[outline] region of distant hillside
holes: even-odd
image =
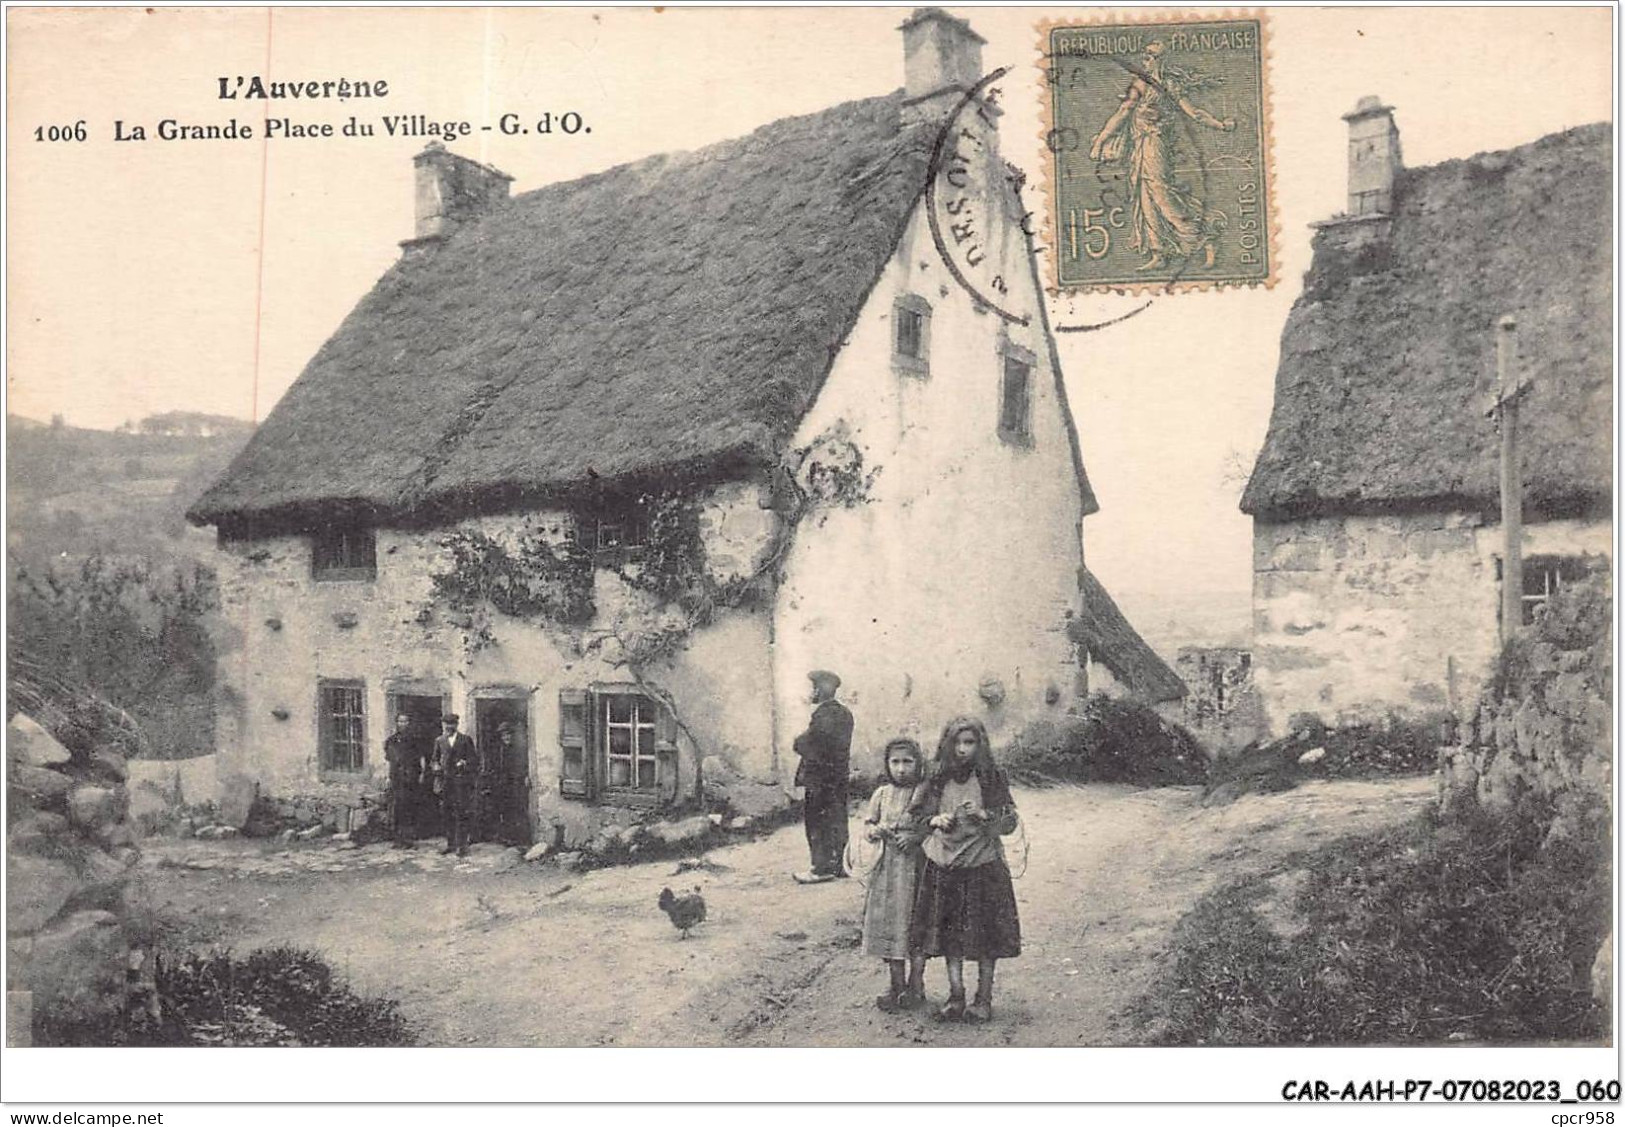
[[[1128,589],[1114,591],[1114,596],[1124,614],[1157,653],[1172,665],[1181,646],[1248,646],[1251,638],[1251,594],[1249,590],[1229,591],[1156,591]]]
[[[101,431],[8,416],[6,473],[10,505],[7,533],[8,553],[24,561],[95,552],[146,556],[156,561],[175,556],[202,558],[213,546],[213,534],[185,524],[184,510],[229,463],[253,431],[252,423],[184,411],[146,418],[129,430]]]

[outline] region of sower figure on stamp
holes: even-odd
[[[835,698],[841,678],[825,669],[809,672],[814,708],[808,729],[794,740],[793,749],[800,759],[793,783],[804,788],[804,818],[811,859],[811,871],[794,875],[795,881],[804,884],[822,883],[844,876],[843,858],[847,842],[847,789],[850,764],[850,749],[854,723],[852,713]]]
[[[475,814],[476,788],[479,764],[477,752],[473,742],[467,735],[458,731],[459,716],[449,713],[442,718],[443,734],[434,742],[433,767],[441,797],[446,825],[447,843],[442,852],[451,853],[454,849],[460,857],[467,854],[472,821]]]
[[[1141,270],[1160,268],[1170,257],[1184,259],[1201,253],[1208,268],[1215,262],[1215,235],[1228,219],[1221,212],[1211,211],[1195,189],[1180,182],[1175,159],[1178,114],[1211,130],[1229,132],[1235,129],[1234,119],[1221,120],[1191,102],[1188,95],[1208,83],[1204,78],[1164,64],[1165,44],[1155,39],[1146,45],[1141,68],[1136,70],[1120,105],[1094,137],[1089,152],[1093,161],[1112,162],[1125,157],[1125,131],[1131,203],[1132,247],[1148,257]]]
[[[407,848],[414,844],[421,790],[427,767],[421,751],[421,745],[412,730],[412,718],[404,711],[395,717],[395,730],[385,741],[385,754],[389,767],[388,813],[393,841],[396,847]]]

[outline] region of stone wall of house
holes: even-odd
[[[1374,720],[1386,714],[1471,713],[1498,648],[1500,528],[1466,513],[1322,517],[1288,522],[1254,521],[1254,661],[1269,734],[1283,735],[1293,715],[1309,712],[1332,724]],[[1606,522],[1567,520],[1525,525],[1524,555],[1611,555],[1611,533]]]
[[[123,757],[107,749],[72,754],[27,715],[17,714],[7,728],[8,827],[6,849],[8,1045],[28,1045],[51,1026],[112,1027],[125,1008],[131,973],[141,971],[145,953],[132,950],[125,892],[139,855],[127,816],[126,767]]]
[[[874,476],[869,503],[821,513],[798,532],[787,559],[774,626],[775,683],[784,706],[778,718],[778,744],[785,749],[807,720],[808,669],[836,670],[856,720],[854,766],[871,768],[885,740],[900,732],[920,736],[931,750],[945,720],[962,713],[977,716],[1000,742],[1038,718],[1062,716],[1074,700],[1079,669],[1064,628],[1078,601],[1082,504],[1036,287],[1019,223],[985,181],[1005,173],[995,161],[975,167],[982,193],[971,205],[987,255],[975,272],[981,286],[1001,278],[1008,288],[1000,303],[1029,320],[1013,325],[985,307],[951,276],[932,237],[924,202],[912,215],[898,248],[869,297],[796,441],[804,445],[833,430],[851,435]],[[1032,361],[1029,442],[1006,441],[998,432],[1004,358],[1012,348]],[[906,303],[929,309],[924,364],[901,363],[895,355],[895,310]]]
[[[580,630],[519,621],[493,613],[489,623],[493,644],[470,647],[470,634],[433,596],[432,575],[452,568],[441,542],[448,531],[377,530],[377,576],[371,580],[315,581],[308,537],[287,536],[228,542],[217,559],[223,612],[232,627],[220,657],[219,764],[222,793],[241,793],[244,783],[271,797],[298,797],[357,808],[378,800],[388,775],[383,753],[390,693],[439,696],[472,734],[476,702],[489,696],[521,700],[527,722],[534,833],[549,842],[561,827],[568,844],[586,840],[604,823],[648,817],[648,811],[585,802],[560,795],[560,691],[637,684],[625,660],[625,645],[668,620],[654,599],[603,567],[595,571],[596,618]],[[698,764],[704,756],[722,756],[748,775],[771,778],[774,770],[768,614],[748,608],[724,610],[668,660],[658,660],[642,673],[648,686],[670,693],[680,719],[678,798],[698,796]],[[778,519],[755,484],[732,483],[709,492],[700,515],[710,569],[719,580],[749,573],[775,542]],[[363,770],[343,774],[321,771],[318,753],[318,682],[325,678],[363,683],[366,745]],[[511,544],[528,527],[562,538],[566,514],[543,513],[470,519],[457,525]]]
[[[1222,755],[1236,751],[1261,738],[1265,731],[1263,702],[1255,682],[1252,651],[1235,647],[1187,646],[1179,649],[1175,669],[1189,690],[1170,717],[1196,735],[1211,754]]]

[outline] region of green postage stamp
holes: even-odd
[[[1096,23],[1052,22],[1043,26],[1048,162],[1047,188],[1054,282],[1062,290],[1176,290],[1273,283],[1275,275],[1265,25],[1260,13],[1218,17],[1170,16]]]

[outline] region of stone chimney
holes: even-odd
[[[448,151],[438,142],[432,142],[413,158],[415,171],[415,235],[401,244],[408,252],[435,244],[462,224],[482,215],[508,196],[512,177],[492,167]]]
[[[936,101],[942,101],[941,112],[946,112],[982,78],[981,48],[985,42],[966,21],[953,17],[938,7],[917,9],[899,28],[903,37],[905,68],[905,94],[908,105],[918,107],[930,103],[932,111],[936,111]]]
[[[1354,218],[1391,215],[1393,201],[1393,187],[1397,174],[1403,166],[1398,129],[1393,118],[1393,108],[1382,104],[1376,96],[1369,95],[1360,99],[1355,109],[1342,117],[1349,123],[1348,216]]]

